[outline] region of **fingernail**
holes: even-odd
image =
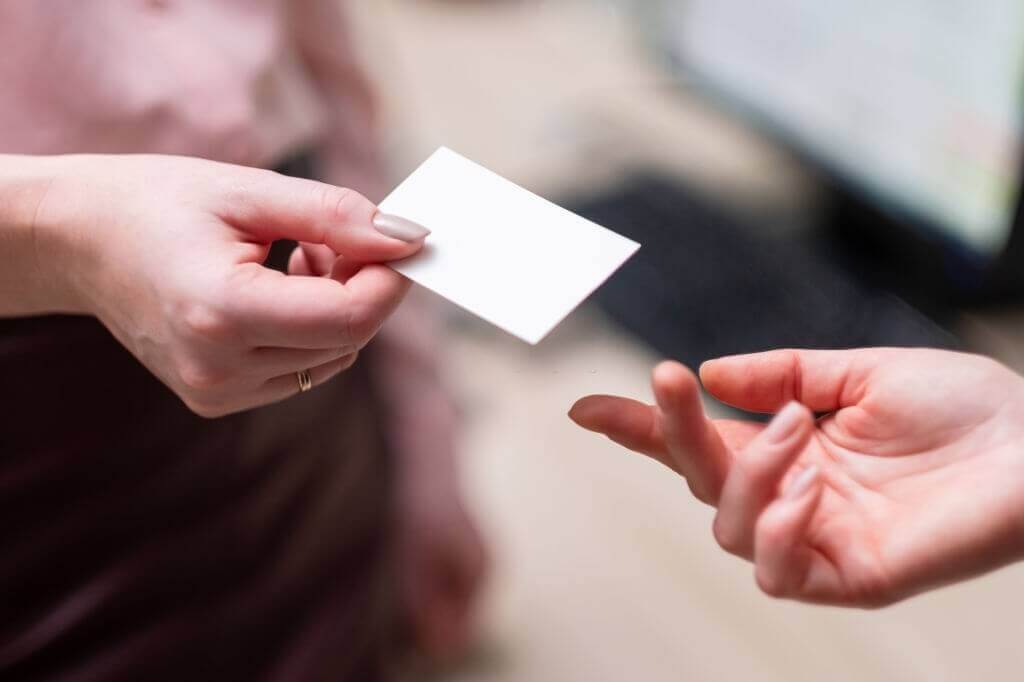
[[[372,222],[375,229],[385,236],[407,242],[415,242],[423,239],[431,234],[430,230],[410,220],[394,215],[378,212]]]
[[[764,437],[770,442],[777,443],[781,443],[788,439],[796,430],[800,426],[803,409],[800,404],[796,402],[789,402],[773,419],[765,430]]]
[[[820,470],[818,466],[812,465],[803,471],[792,480],[785,490],[784,497],[787,499],[794,500],[799,498],[810,489],[820,476]]]

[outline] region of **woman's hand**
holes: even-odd
[[[661,461],[685,477],[696,497],[718,508],[713,532],[724,549],[755,562],[757,583],[770,595],[820,603],[870,607],[888,604],[928,589],[983,573],[1024,557],[1024,380],[1004,367],[983,357],[931,350],[868,349],[849,351],[780,351],[711,361],[700,372],[707,391],[724,402],[751,411],[779,413],[770,425],[705,418],[694,374],[677,363],[664,363],[654,371],[655,407],[620,398],[592,396],[579,401],[569,414],[578,424]],[[815,423],[810,410],[826,414]]]
[[[214,417],[282,400],[300,391],[295,373],[308,369],[316,386],[347,368],[406,293],[409,282],[380,263],[408,256],[420,249],[427,230],[379,215],[375,206],[355,192],[320,183],[284,177],[271,172],[179,157],[141,156],[82,156],[48,158],[48,186],[35,207],[32,229],[38,263],[62,311],[95,315],[113,335],[197,414]],[[344,277],[326,278],[283,275],[263,267],[271,243],[282,238],[326,245],[342,256]]]

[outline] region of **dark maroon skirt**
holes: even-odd
[[[0,321],[0,680],[371,680],[384,678],[390,654],[393,614],[390,569],[391,471],[381,433],[377,400],[363,362],[328,385],[279,405],[213,421],[196,418],[94,320],[85,318],[56,317]]]

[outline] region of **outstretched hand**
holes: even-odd
[[[684,477],[697,498],[718,508],[713,533],[724,549],[755,562],[757,583],[770,595],[819,603],[871,607],[885,605],[928,589],[983,573],[1024,557],[1024,380],[998,363],[978,356],[933,350],[865,349],[846,351],[777,351],[710,361],[700,369],[704,386],[716,399],[748,411],[778,413],[768,426],[746,421],[710,420],[704,415],[697,378],[679,363],[664,363],[653,372],[656,407],[611,396],[589,396],[576,403],[569,415],[579,424],[660,461]],[[825,414],[816,421],[812,412]]]

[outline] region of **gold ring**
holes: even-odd
[[[313,385],[312,379],[309,370],[303,370],[296,373],[300,393],[304,393],[312,389]]]

